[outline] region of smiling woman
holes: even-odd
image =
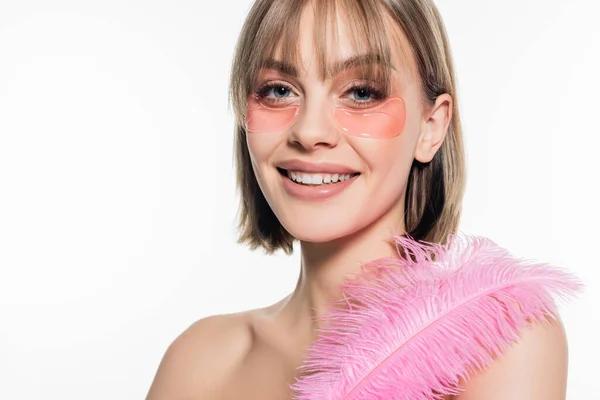
[[[408,399],[493,398],[526,399],[525,393],[555,393],[546,399],[564,399],[565,352],[547,352],[543,368],[530,347],[542,344],[539,351],[566,347],[550,291],[571,294],[581,288],[574,278],[547,267],[528,268],[485,239],[457,241],[465,181],[465,161],[452,58],[443,24],[435,6],[430,0],[257,0],[248,14],[237,45],[231,76],[231,98],[235,115],[237,182],[241,193],[239,242],[272,253],[280,249],[291,254],[294,242],[301,243],[301,273],[294,291],[276,303],[260,309],[205,318],[192,326],[169,346],[147,399],[209,398],[232,399],[334,399]],[[485,369],[510,368],[512,361],[494,362],[505,351],[506,359],[541,368],[526,382],[506,379],[502,372],[478,379],[472,372]],[[543,322],[548,315],[553,324],[537,325],[520,345],[508,350],[527,323]],[[345,284],[350,275],[373,277]],[[350,308],[327,312],[339,301]],[[370,270],[362,264],[373,259]]]

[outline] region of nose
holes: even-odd
[[[339,130],[333,120],[331,107],[326,100],[313,100],[311,101],[305,101],[302,105],[297,119],[291,128],[288,140],[290,143],[303,148],[308,151],[313,151],[319,148],[328,148],[335,147],[339,142],[342,133]]]

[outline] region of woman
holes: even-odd
[[[301,273],[294,291],[279,302],[264,308],[232,314],[206,317],[192,325],[168,347],[147,399],[291,399],[290,386],[298,376],[308,346],[316,339],[319,318],[340,294],[339,285],[368,261],[397,254],[391,235],[406,232],[416,239],[442,244],[458,228],[465,180],[465,162],[451,53],[439,13],[430,0],[317,0],[311,1],[257,0],[249,13],[238,42],[231,75],[231,93],[236,121],[237,182],[241,192],[240,241],[272,253],[280,248],[291,254],[293,243],[298,240],[302,257]],[[559,318],[548,324],[536,324],[522,334],[522,339],[487,369],[462,383],[463,393],[446,399],[565,399],[567,352],[565,334]]]

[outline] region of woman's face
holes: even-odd
[[[254,90],[274,85],[260,91],[262,97],[259,103],[254,96],[249,98],[247,143],[254,172],[262,192],[279,221],[290,234],[299,240],[311,242],[328,242],[354,233],[377,222],[394,230],[403,229],[404,198],[408,174],[414,158],[428,162],[441,144],[440,128],[448,128],[428,116],[424,116],[418,77],[410,72],[416,70],[411,54],[401,62],[399,53],[392,48],[392,83],[390,95],[382,99],[376,94],[380,84],[360,79],[360,67],[342,71],[324,81],[319,80],[319,70],[314,52],[312,7],[305,7],[299,35],[302,66],[296,66],[296,77],[274,67],[261,70],[255,83]],[[328,56],[334,64],[357,55],[348,39],[347,28],[339,18],[336,48],[329,48]],[[398,29],[395,33],[403,45],[409,46],[403,35]],[[379,114],[366,111],[378,106]]]

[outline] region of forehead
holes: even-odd
[[[347,7],[329,7],[330,3],[323,0],[321,6],[315,6],[314,2],[307,2],[295,19],[296,33],[281,35],[271,54],[262,58],[261,67],[273,69],[295,77],[319,70],[321,79],[329,79],[348,69],[360,68],[366,71],[379,71],[387,69],[395,75],[412,81],[416,68],[410,44],[398,23],[380,6],[377,10],[379,15],[367,14],[361,16],[352,9],[352,1],[340,2]]]

